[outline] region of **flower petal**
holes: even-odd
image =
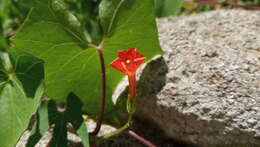
[[[120,71],[120,72],[124,72],[123,73],[127,74],[128,71],[126,69],[122,64],[122,59],[121,58],[117,58],[111,62],[110,65],[112,67]]]
[[[142,63],[145,59],[146,57],[142,55],[142,54],[138,52],[136,48],[130,48],[127,50],[121,50],[117,51],[118,57],[118,58],[111,63],[111,66],[126,74],[133,73],[135,73],[138,68]]]
[[[118,52],[117,50],[118,57],[122,59],[127,60],[129,56],[127,51],[123,50],[119,50]]]

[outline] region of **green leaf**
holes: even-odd
[[[98,114],[99,103],[99,99],[101,95],[101,74],[99,57],[96,49],[89,47],[84,47],[85,44],[88,44],[79,33],[78,29],[71,29],[67,22],[68,17],[60,17],[60,16],[51,4],[60,2],[56,0],[38,0],[36,5],[26,23],[12,40],[16,47],[32,54],[45,61],[45,72],[46,94],[51,98],[65,101],[69,93],[74,93],[83,103],[83,110],[91,114]],[[112,94],[118,83],[122,79],[123,75],[117,71],[112,69],[108,65],[116,56],[116,50],[125,49],[132,47],[136,47],[149,59],[155,55],[161,53],[159,45],[155,21],[153,5],[153,0],[124,0],[120,1],[112,0],[118,10],[113,12],[110,16],[103,17],[105,13],[110,11],[109,5],[103,4],[110,1],[104,0],[100,6],[100,18],[114,17],[106,24],[112,24],[106,36],[103,37],[104,43],[103,49],[105,57],[105,63],[107,66],[107,96],[106,106],[107,114],[112,111],[116,110],[111,100]]]
[[[5,50],[8,48],[7,42],[5,36],[4,36],[3,21],[0,16],[0,50],[4,51]],[[1,7],[1,2],[0,5]],[[1,14],[1,9],[0,12]]]
[[[179,13],[182,6],[183,0],[155,0],[156,12],[157,17],[176,16],[174,15],[177,15]]]
[[[48,131],[49,127],[48,110],[48,101],[43,101],[39,109],[38,110],[36,117],[36,124],[34,126],[30,136],[26,145],[26,147],[35,147],[35,146],[39,141],[44,134],[45,133]]]
[[[103,20],[103,24],[104,30],[107,30],[107,35],[104,39],[104,52],[105,56],[106,64],[107,65],[116,58],[116,51],[119,50],[131,48],[136,48],[147,57],[147,61],[157,54],[161,54],[162,52],[159,44],[156,25],[155,21],[153,0],[103,0],[100,6],[100,17],[105,19]],[[111,93],[116,87],[118,83],[123,77],[122,73],[121,73],[110,67],[107,67],[107,80],[109,84],[108,90],[109,88]],[[113,11],[113,13],[108,16],[109,11]],[[114,11],[110,8],[117,8]],[[109,98],[110,98],[112,93],[110,94]],[[114,5],[113,7],[110,5]]]
[[[88,106],[92,106],[91,111],[97,112],[99,111],[95,109],[98,104],[98,97],[95,97],[96,91],[94,95],[92,94],[93,88],[87,85],[91,85],[99,87],[100,73],[99,65],[95,66],[99,61],[96,50],[92,48],[86,49],[82,49],[83,40],[74,29],[67,29],[70,27],[63,23],[67,21],[67,20],[60,21],[61,18],[57,19],[58,17],[53,9],[52,10],[48,4],[60,2],[56,0],[51,0],[49,1],[46,0],[42,1],[37,1],[38,4],[36,5],[22,30],[17,34],[13,40],[18,48],[20,48],[42,59],[46,62],[45,70],[46,92],[48,96],[54,99],[64,101],[70,92],[74,92],[85,104],[88,103]]]
[[[37,120],[36,125],[33,129],[32,133],[26,146],[29,147],[34,147],[44,134],[49,128],[49,126],[54,125],[53,136],[51,143],[51,146],[67,146],[67,126],[70,122],[77,133],[81,138],[85,147],[89,147],[89,141],[87,129],[85,125],[85,123],[82,117],[82,102],[73,94],[69,94],[69,96],[67,99],[67,108],[65,112],[61,112],[57,111],[57,109],[55,101],[51,100],[44,100],[40,107],[37,114]]]
[[[6,42],[1,30],[1,26],[0,27],[0,50],[4,51],[6,47]],[[0,25],[1,25],[1,21],[0,20]]]
[[[4,52],[0,52],[0,106],[1,104],[0,111],[0,146],[7,147],[13,147],[27,127],[29,123],[31,117],[36,111],[40,101],[40,99],[43,94],[43,83],[42,85],[43,77],[43,62],[36,58],[22,52],[18,51],[10,50],[10,56]],[[26,90],[31,83],[33,83],[34,86],[32,90]],[[34,82],[32,82],[31,82],[32,78],[33,77]]]
[[[84,121],[80,126],[77,131],[77,133],[81,139],[84,147],[89,147],[89,138],[87,125],[86,125]]]
[[[10,9],[12,2],[11,0],[1,0],[0,3],[0,18],[5,19],[7,19],[9,17]]]
[[[97,44],[101,41],[102,37],[102,31],[98,19],[99,21],[98,14],[98,6],[101,0],[65,0],[68,1],[76,1],[74,2],[69,2],[70,4],[70,9],[72,10],[82,23],[82,24],[85,28],[85,32],[87,40],[92,43]],[[76,13],[75,11],[76,9]],[[72,7],[74,8],[71,8]]]
[[[67,121],[71,123],[71,124],[75,127],[73,128],[77,130],[80,126],[84,120],[83,121],[82,115],[82,111],[81,109],[83,105],[79,99],[80,98],[78,98],[73,94],[69,94],[68,98],[67,99],[67,109],[65,113]]]
[[[69,95],[67,99],[67,109],[65,113],[66,117],[66,120],[71,123],[73,127],[76,131],[79,136],[82,140],[84,147],[89,147],[89,142],[87,126],[86,125],[83,118],[82,117],[83,114],[81,110],[83,105],[79,98],[77,97],[73,94],[69,94]]]
[[[68,143],[67,136],[67,121],[65,116],[64,113],[58,113],[57,120],[56,118],[54,124],[55,126],[53,132],[52,140],[51,141],[51,147],[67,147]]]
[[[46,125],[48,124],[49,126],[54,125],[53,133],[50,145],[52,147],[66,147],[68,143],[67,136],[67,120],[66,113],[64,112],[59,112],[57,109],[55,101],[51,100],[47,100],[49,101],[45,101],[41,107],[43,109],[39,109],[40,118],[42,115],[43,117],[42,122],[41,120],[38,122],[43,123],[43,124],[39,126],[39,131],[43,131],[39,133],[41,133],[41,136],[49,127]]]
[[[34,4],[34,0],[16,0],[18,1],[13,1],[13,7],[15,6],[18,12],[22,14],[17,14],[20,15],[26,16]]]

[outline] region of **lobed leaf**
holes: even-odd
[[[80,26],[72,14],[66,14],[70,17],[63,17],[59,14],[66,11],[61,1],[55,0],[37,0],[36,5],[22,28],[12,40],[17,48],[21,49],[45,61],[45,72],[46,94],[51,98],[58,100],[65,100],[69,93],[73,93],[83,101],[83,110],[91,114],[98,114],[99,98],[101,95],[101,73],[98,53],[95,48],[84,46],[89,44],[81,33]],[[103,38],[103,49],[107,71],[107,99],[106,107],[107,113],[114,111],[116,108],[111,100],[112,94],[123,75],[107,66],[116,56],[116,50],[125,49],[132,47],[136,47],[149,59],[155,55],[161,53],[159,45],[154,14],[153,4],[153,0],[103,0],[100,6],[100,17],[103,27],[106,32]]]
[[[0,106],[1,104],[0,111],[0,146],[7,147],[14,147],[19,138],[28,126],[31,117],[36,111],[40,101],[40,99],[43,94],[43,83],[42,85],[43,77],[43,62],[40,60],[32,56],[19,51],[10,51],[10,56],[5,52],[0,52]],[[29,87],[33,89],[28,90]],[[30,80],[34,80],[33,82]]]

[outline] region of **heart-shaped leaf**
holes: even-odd
[[[19,51],[10,51],[10,56],[5,52],[0,52],[0,106],[1,104],[0,111],[0,146],[7,147],[14,147],[19,138],[28,126],[31,116],[35,113],[40,102],[40,99],[43,94],[43,69],[43,62],[40,60],[32,56]]]
[[[84,103],[83,110],[93,114],[98,114],[99,98],[101,95],[101,76],[100,63],[98,53],[95,48],[88,47],[89,44],[80,30],[81,26],[75,17],[65,9],[64,4],[59,0],[36,0],[36,5],[33,9],[25,24],[12,40],[18,48],[37,56],[45,61],[45,72],[46,94],[51,98],[58,100],[65,100],[69,93],[74,93]],[[116,56],[116,50],[125,49],[132,47],[138,48],[148,59],[157,54],[161,53],[158,40],[154,14],[153,5],[153,0],[103,0],[100,5],[100,18],[103,25],[103,30],[107,31],[103,37],[103,51],[105,58],[105,64],[108,65]],[[106,109],[108,113],[115,109],[111,99],[113,92],[123,75],[107,66],[107,102]]]

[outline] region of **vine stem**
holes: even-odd
[[[128,130],[128,132],[127,133],[134,138],[138,140],[148,147],[155,147],[157,146],[153,144],[149,141],[139,135],[133,131],[132,130]]]
[[[90,135],[96,136],[99,132],[104,118],[105,106],[106,89],[106,78],[105,61],[103,51],[103,42],[102,40],[99,46],[98,46],[90,44],[89,46],[94,47],[96,50],[97,48],[98,56],[99,54],[100,63],[102,78],[102,94],[100,98],[99,115],[97,121],[96,126],[93,132],[90,133]]]
[[[101,137],[100,137],[102,140],[107,139],[111,137],[115,136],[125,131],[127,130],[128,131],[126,132],[132,137],[136,139],[141,142],[148,147],[158,147],[152,143],[139,135],[133,131],[132,130],[128,130],[127,129],[131,126],[132,122],[132,115],[130,115],[128,119],[128,121],[124,126],[120,128],[115,131]]]
[[[102,40],[99,46],[98,46],[91,44],[88,46],[94,47],[98,52],[100,61],[100,65],[102,74],[102,94],[100,98],[99,116],[97,122],[96,127],[93,132],[90,133],[90,135],[96,136],[100,130],[104,118],[105,106],[106,88],[106,76],[105,63],[103,51],[103,42]],[[105,136],[101,137],[101,138],[105,139],[118,134],[129,128],[132,122],[132,116],[134,112],[132,107],[134,107],[134,105],[132,103],[128,105],[131,107],[131,111],[129,114],[128,122],[121,128]],[[130,130],[128,130],[128,134],[133,137],[135,138],[144,144],[149,147],[157,147],[149,141],[140,136],[134,132]]]
[[[130,127],[131,123],[130,125],[129,120],[124,126],[118,129],[117,130],[105,135],[100,137],[102,140],[107,139],[111,137],[115,136],[123,132]]]

